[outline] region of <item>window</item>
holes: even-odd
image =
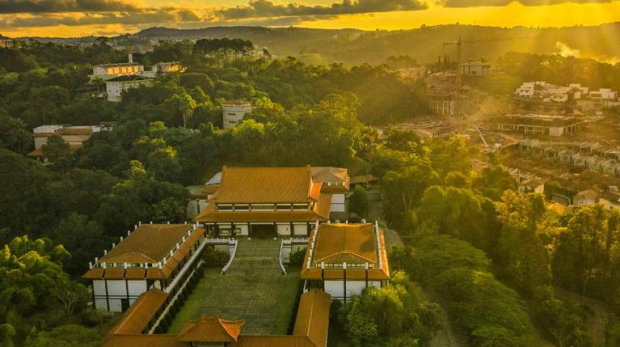
[[[231,204],[217,204],[217,206],[218,210],[223,211],[232,211],[233,209],[233,205]]]
[[[288,211],[292,210],[292,205],[290,204],[277,204],[277,210],[283,210]]]
[[[237,211],[248,211],[249,209],[249,205],[247,204],[238,204],[234,205],[234,210]]]
[[[252,210],[261,211],[270,211],[275,209],[275,206],[272,204],[252,204],[251,207]]]
[[[308,204],[294,204],[293,207],[293,209],[297,211],[304,210],[308,210]]]

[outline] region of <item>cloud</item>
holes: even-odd
[[[155,24],[170,23],[204,22],[209,19],[189,10],[158,9],[138,12],[122,12],[74,14],[70,13],[54,14],[23,15],[7,16],[0,17],[0,26],[5,28],[12,27],[22,28],[31,27],[47,27],[60,25],[69,26],[102,25],[116,24],[127,25]]]
[[[352,14],[380,12],[401,11],[410,11],[426,9],[426,4],[420,0],[345,0],[341,3],[335,3],[325,6],[319,5],[311,6],[298,3],[278,4],[268,0],[251,0],[247,6],[240,6],[223,9],[215,12],[216,16],[225,19],[238,19],[249,18],[272,17],[316,16]]]
[[[100,12],[123,11],[139,11],[140,8],[132,4],[117,0],[0,0],[0,14],[31,13],[48,13],[71,12]]]
[[[514,3],[519,3],[525,6],[538,6],[551,5],[565,3],[575,3],[579,4],[590,3],[608,3],[616,0],[438,0],[437,4],[447,7],[469,7],[492,6],[505,6]]]

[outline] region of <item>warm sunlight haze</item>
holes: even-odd
[[[620,0],[0,0],[0,347],[620,347]]]

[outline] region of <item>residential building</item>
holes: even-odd
[[[376,224],[363,223],[359,224],[340,223],[336,224],[324,223],[314,228],[310,237],[300,276],[306,283],[305,288],[320,288],[332,296],[332,298],[345,301],[352,296],[361,293],[365,288],[372,287],[379,288],[386,284],[390,277],[384,233]]]
[[[313,290],[303,293],[300,299],[292,335],[242,335],[244,320],[229,321],[216,317],[201,317],[194,322],[187,322],[181,331],[177,334],[169,334],[159,333],[161,321],[167,311],[166,307],[170,305],[169,299],[167,294],[157,289],[152,289],[141,295],[106,337],[102,347],[194,347],[198,346],[239,347],[326,347],[329,327],[329,317],[331,300],[328,294],[319,290]]]
[[[425,66],[421,66],[417,67],[412,67],[400,69],[396,70],[401,78],[406,79],[417,80],[425,78],[428,74],[427,69]]]
[[[518,191],[522,193],[537,193],[544,194],[545,185],[546,181],[538,177],[532,177],[519,183],[518,187]]]
[[[454,116],[456,113],[456,99],[454,95],[448,94],[434,94],[429,96],[429,106],[432,111],[435,115],[444,116]]]
[[[611,101],[615,101],[618,97],[618,93],[608,88],[602,88],[597,91],[591,91],[589,94],[589,99],[595,102],[603,103]]]
[[[89,269],[82,277],[92,282],[92,289],[93,301],[95,308],[115,312],[124,312],[144,293],[154,288],[167,294],[175,293],[178,284],[184,280],[201,259],[199,255],[205,247],[205,229],[191,224],[143,224],[135,227],[133,232],[128,231],[126,238],[121,237],[118,245],[112,244],[111,251],[105,251],[102,259],[95,258],[95,262],[89,264]]]
[[[181,65],[177,62],[161,62],[153,65],[150,71],[145,71],[140,74],[144,77],[149,77],[153,78],[160,74],[176,72],[181,72],[184,70]]]
[[[312,178],[311,166],[288,168],[242,168],[224,166],[219,184],[203,211],[195,217],[194,221],[201,223],[211,232],[224,236],[228,235],[237,236],[290,236],[309,235],[312,225],[318,221],[325,221],[329,220],[334,188]]]
[[[113,102],[117,102],[121,101],[123,92],[130,89],[135,88],[142,86],[151,84],[153,80],[150,78],[144,77],[140,75],[123,75],[110,79],[105,82],[106,86],[107,100]]]
[[[346,206],[346,194],[349,190],[350,180],[347,169],[331,167],[312,167],[311,170],[312,179],[318,182],[322,182],[322,186],[321,191],[327,193],[332,193],[331,207],[330,208],[331,218],[335,219],[346,218],[347,207]]]
[[[567,134],[574,134],[582,127],[592,122],[602,119],[601,117],[579,117],[555,115],[529,114],[509,114],[496,119],[497,129],[501,130],[521,132],[525,134],[544,135],[558,137]]]
[[[96,133],[103,131],[109,131],[113,128],[108,125],[86,126],[53,125],[44,125],[33,129],[33,136],[35,149],[27,155],[29,156],[45,160],[42,148],[47,142],[50,136],[60,136],[63,140],[69,144],[69,150],[73,152],[77,151],[83,144],[86,141]]]
[[[11,48],[15,45],[14,44],[13,40],[5,37],[0,37],[0,48]]]
[[[475,62],[470,62],[462,64],[461,63],[462,75],[467,76],[485,76],[491,74],[492,70],[492,64],[480,61],[473,61]]]
[[[243,119],[246,114],[252,112],[252,105],[249,101],[243,100],[229,100],[222,103],[223,127],[225,129],[233,128],[239,124]]]
[[[515,94],[517,97],[527,99],[536,99],[543,102],[561,103],[565,103],[571,100],[579,100],[585,98],[589,92],[589,88],[582,86],[579,84],[570,84],[566,86],[558,86],[542,81],[538,81],[536,82],[526,82],[516,89]]]
[[[153,64],[150,70],[145,70],[144,65],[133,61],[133,56],[130,52],[128,55],[128,61],[124,63],[101,64],[93,67],[93,74],[89,76],[91,81],[97,79],[108,81],[123,76],[140,76],[146,78],[154,78],[161,73],[180,72],[184,70],[178,62],[161,62]]]
[[[139,75],[144,72],[144,66],[139,63],[134,63],[132,54],[128,54],[128,62],[124,63],[119,63],[103,64],[97,65],[93,67],[93,74],[89,76],[91,80],[98,79],[104,80],[108,80],[113,79],[120,76],[128,76]]]
[[[581,206],[586,206],[595,204],[598,202],[599,194],[599,193],[593,190],[589,189],[590,190],[585,190],[577,193],[574,198],[573,201],[573,205],[580,207]]]

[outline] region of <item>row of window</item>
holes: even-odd
[[[309,204],[305,203],[300,204],[217,204],[218,211],[305,211],[309,209]]]

